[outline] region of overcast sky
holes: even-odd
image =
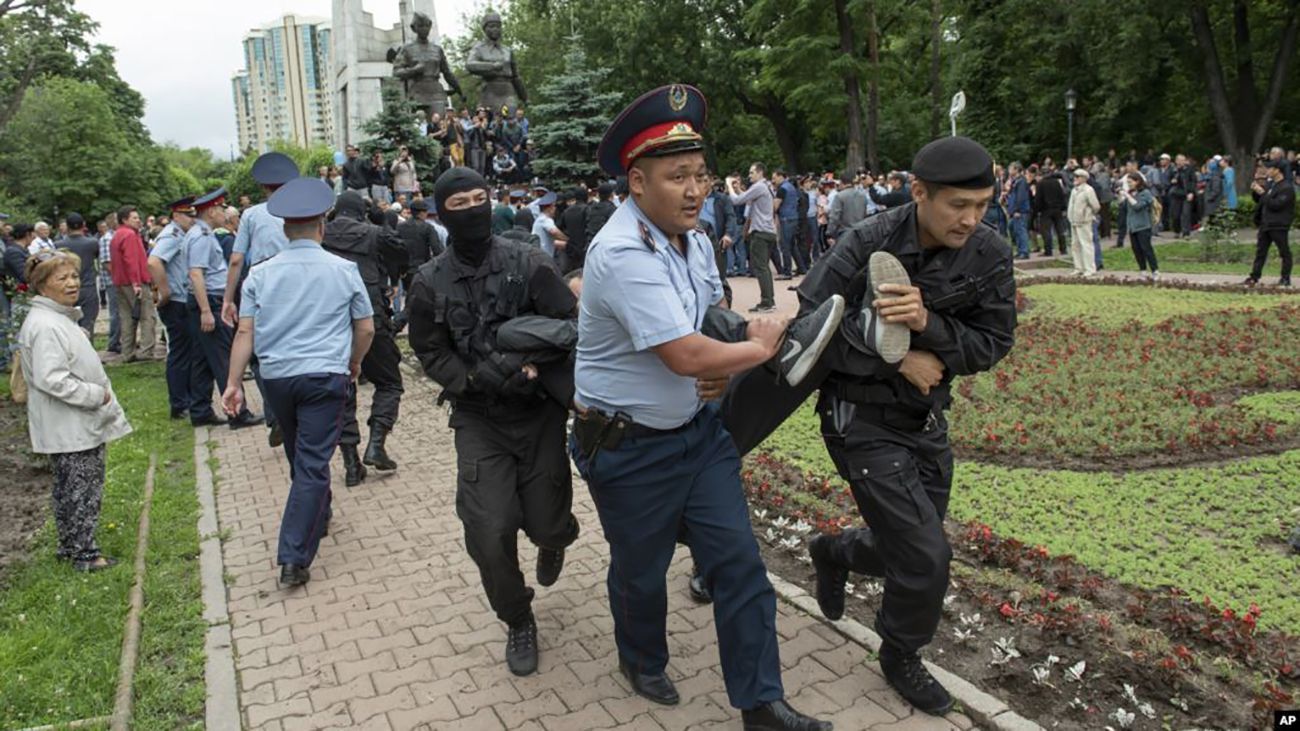
[[[185,3],[174,0],[77,0],[76,6],[101,25],[96,41],[117,48],[117,67],[122,78],[145,97],[147,105],[144,121],[156,142],[173,142],[183,147],[207,147],[220,156],[228,156],[238,146],[230,79],[243,65],[241,39],[251,29],[273,21],[287,13],[330,18],[332,0],[222,0],[218,2]],[[438,32],[447,37],[462,34],[462,15],[480,4],[472,0],[436,0]],[[398,0],[363,0],[365,9],[374,14],[376,25],[387,28],[398,21]]]

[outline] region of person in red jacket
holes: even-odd
[[[155,357],[155,308],[152,290],[152,281],[147,264],[147,252],[139,233],[141,218],[137,209],[128,205],[118,209],[119,225],[110,243],[110,269],[121,325],[121,361],[128,362]]]

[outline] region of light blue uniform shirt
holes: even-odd
[[[186,253],[187,269],[203,269],[206,292],[209,297],[219,297],[225,293],[228,266],[224,257],[221,245],[208,224],[201,220],[196,220],[187,233],[182,245]]]
[[[372,306],[356,264],[326,251],[312,240],[294,240],[278,255],[251,270],[242,288],[240,317],[254,319],[254,349],[264,378],[274,379],[313,374],[347,374],[352,344],[352,321],[373,316]]]
[[[555,252],[554,238],[550,231],[557,228],[553,219],[549,216],[543,213],[538,213],[531,232],[539,238],[541,249],[548,254],[553,256]]]
[[[686,255],[673,248],[665,234],[647,219],[631,197],[612,216],[590,244],[585,261],[575,373],[578,403],[611,415],[621,411],[637,423],[656,429],[674,429],[691,420],[702,406],[696,391],[696,379],[674,374],[651,348],[699,332],[707,307],[722,300],[723,293],[711,243],[706,235],[696,230],[686,234]],[[653,252],[645,241],[647,237],[655,244]]]
[[[251,267],[277,254],[290,243],[284,233],[283,220],[269,213],[266,202],[250,207],[241,214],[239,229],[231,252],[244,255],[244,267]]]
[[[189,282],[187,260],[183,244],[186,234],[176,223],[172,222],[163,229],[149,254],[164,262],[166,275],[168,280],[171,301],[183,303],[187,300],[190,287]]]

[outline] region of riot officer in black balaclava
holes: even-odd
[[[405,260],[406,251],[395,231],[368,221],[366,201],[356,191],[346,191],[336,201],[334,219],[327,224],[322,247],[329,252],[356,263],[374,308],[375,337],[371,348],[362,363],[362,374],[375,388],[369,420],[369,441],[363,457],[359,459],[357,452],[360,436],[356,418],[356,401],[355,386],[348,401],[340,444],[345,466],[345,485],[354,487],[365,478],[367,464],[381,471],[395,470],[398,464],[386,453],[385,440],[397,421],[403,388],[400,367],[401,355],[394,339],[391,305],[386,293],[394,260]]]
[[[532,674],[537,668],[537,629],[531,608],[532,594],[518,565],[517,536],[521,529],[538,548],[536,583],[548,587],[558,579],[567,547],[577,538],[578,524],[572,513],[572,483],[565,443],[568,405],[547,394],[564,391],[539,386],[556,378],[573,378],[568,362],[531,363],[528,355],[502,352],[495,347],[498,326],[524,314],[561,319],[577,318],[577,302],[550,259],[537,247],[492,235],[489,185],[477,172],[458,166],[442,174],[435,184],[434,202],[449,233],[449,247],[415,275],[408,302],[410,343],[427,375],[444,388],[440,400],[450,401],[458,464],[457,513],[464,526],[467,550],[477,565],[492,609],[508,627],[506,658],[510,671],[518,675]]]

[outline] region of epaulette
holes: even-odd
[[[657,252],[657,248],[654,242],[651,231],[644,221],[638,221],[638,224],[641,236],[643,242],[651,252]]]

